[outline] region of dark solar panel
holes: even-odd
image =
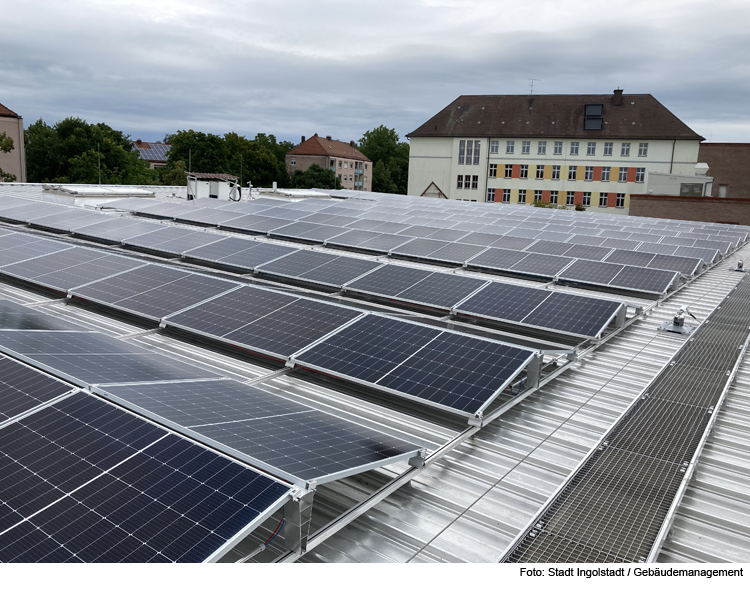
[[[540,230],[532,229],[517,228],[508,231],[504,236],[513,237],[531,239],[535,239],[542,233]]]
[[[77,394],[0,430],[0,484],[7,516],[0,539],[0,562],[199,562],[216,559],[229,549],[229,542],[238,537],[259,517],[276,508],[290,491],[288,486],[207,450],[88,395]],[[24,482],[23,495],[17,486]]]
[[[495,234],[476,232],[470,233],[457,240],[456,242],[466,244],[471,244],[483,246],[489,246],[498,240],[498,236]]]
[[[636,249],[636,251],[641,252],[645,252],[655,254],[661,254],[670,255],[674,254],[678,247],[673,245],[660,244],[648,243],[641,243]]]
[[[467,244],[452,243],[444,246],[434,251],[429,254],[429,259],[437,261],[453,263],[461,265],[468,260],[485,250],[487,247]]]
[[[153,198],[133,197],[127,198],[120,198],[105,202],[101,205],[101,209],[114,209],[124,211],[137,211],[141,209],[145,209],[161,205],[163,202]]]
[[[647,266],[651,268],[675,271],[688,276],[694,274],[703,263],[702,259],[657,254]]]
[[[11,275],[46,287],[65,292],[75,287],[145,265],[143,261],[135,260],[105,252],[78,247],[67,250],[38,257],[34,259],[3,267],[0,273]]]
[[[3,236],[0,236],[0,266],[4,266],[27,260],[39,256],[70,249],[75,247],[64,243],[26,235],[14,233]]]
[[[220,264],[242,270],[251,271],[262,264],[270,262],[278,258],[297,252],[300,249],[269,243],[257,242],[253,248],[247,249],[222,257],[219,261]]]
[[[308,250],[299,250],[272,262],[261,265],[257,268],[257,272],[261,274],[278,275],[290,277],[297,277],[320,266],[330,262],[339,258],[338,256],[323,252]]]
[[[638,266],[646,266],[656,256],[652,253],[641,252],[635,251],[619,250],[615,249],[607,258],[606,262],[611,263]]]
[[[145,410],[183,428],[186,434],[210,439],[224,447],[227,452],[241,459],[250,459],[250,463],[265,467],[275,475],[287,478],[291,475],[301,480],[314,479],[321,483],[331,479],[337,474],[362,472],[375,464],[396,461],[400,458],[416,455],[418,448],[401,440],[255,388],[227,380],[188,383],[107,387],[106,391],[134,406]]]
[[[65,212],[57,213],[41,217],[37,217],[30,221],[31,225],[43,228],[63,231],[67,232],[77,227],[85,225],[99,222],[107,218],[103,214],[90,211],[80,210],[66,210]]]
[[[417,238],[405,244],[393,249],[390,254],[397,255],[415,257],[426,257],[439,248],[447,245],[448,243],[441,241],[424,238]]]
[[[623,269],[623,265],[604,262],[581,260],[577,260],[562,273],[560,275],[561,279],[597,284],[606,285]]]
[[[595,246],[599,246],[603,244],[606,240],[605,238],[601,237],[576,234],[566,243],[571,244],[582,245]]]
[[[0,424],[7,420],[20,415],[42,404],[47,403],[72,390],[71,386],[7,357],[0,355]],[[0,495],[0,508],[4,499]],[[0,310],[4,303],[0,301]]]
[[[553,292],[550,298],[523,319],[523,323],[539,326],[549,329],[577,335],[596,337],[606,328],[622,304],[616,302],[558,292]]]
[[[461,238],[467,235],[467,231],[462,231],[458,230],[441,228],[437,230],[427,237],[431,239],[444,241],[449,242],[456,242]]]
[[[357,249],[367,251],[379,253],[387,253],[394,249],[411,241],[411,237],[397,235],[395,234],[380,234],[357,245]]]
[[[385,233],[394,234],[410,227],[408,224],[406,224],[395,222],[383,222],[381,221],[378,226],[372,229],[380,233]],[[366,229],[365,227],[360,229]]]
[[[526,252],[531,252],[545,254],[562,255],[571,248],[569,244],[565,243],[543,240],[539,240],[526,248]]]
[[[3,219],[14,222],[24,222],[33,217],[38,217],[44,215],[49,215],[56,212],[70,211],[67,208],[46,203],[40,202],[27,202],[26,204],[15,207],[0,210],[0,219]]]
[[[244,214],[236,211],[228,211],[220,209],[210,209],[203,207],[192,212],[182,213],[174,217],[177,221],[210,226],[215,226],[239,217]]]
[[[123,217],[118,218],[109,218],[105,221],[73,229],[73,234],[105,241],[118,243],[125,239],[156,231],[164,227],[161,224]]]
[[[397,231],[398,235],[412,237],[422,238],[430,235],[435,232],[435,227],[415,226],[409,226],[408,228]]]
[[[480,316],[493,319],[515,322],[520,322],[532,311],[550,297],[552,292],[546,290],[496,282],[492,282],[457,308],[460,314]]]
[[[159,218],[169,219],[173,219],[178,215],[191,212],[197,209],[196,205],[190,204],[167,202],[163,202],[158,205],[151,207],[140,209],[136,211],[136,215]]]
[[[218,262],[228,256],[253,248],[264,243],[256,240],[231,237],[227,237],[211,244],[192,249],[184,253],[184,258],[196,259],[214,262]]]
[[[0,300],[0,329],[5,330],[81,330],[81,327],[73,323],[42,312],[37,309],[31,308],[6,300]]]
[[[490,245],[493,248],[497,248],[509,250],[522,250],[534,242],[533,239],[508,236],[502,236]]]
[[[205,234],[204,232],[200,232],[190,228],[162,225],[158,230],[142,235],[124,239],[122,244],[144,248],[154,248],[167,241],[188,236]],[[223,237],[223,236],[213,234],[217,240]]]
[[[676,256],[696,258],[701,258],[708,264],[712,264],[720,255],[718,250],[683,246],[678,246],[674,254]]]
[[[363,230],[349,230],[330,239],[325,242],[326,245],[334,245],[355,247],[361,243],[381,235],[379,233]]]
[[[475,291],[487,283],[483,280],[447,273],[436,272],[426,277],[413,286],[397,294],[395,299],[425,304],[429,306],[448,310]]]
[[[249,214],[218,224],[219,228],[239,231],[256,234],[266,234],[270,231],[291,224],[290,220],[274,218],[251,214]]]
[[[384,224],[385,223],[379,220],[369,219],[358,219],[357,221],[347,224],[346,229],[368,230],[372,230],[376,227]]]
[[[382,266],[382,263],[373,261],[348,257],[336,257],[335,259],[310,271],[300,274],[299,278],[317,283],[335,286],[339,288],[345,284],[357,278],[370,271]]]
[[[311,223],[303,221],[297,221],[271,231],[269,235],[273,237],[277,237],[288,238],[286,237],[296,238],[303,237],[308,232],[314,231],[325,227],[324,225],[320,224]]]
[[[600,246],[608,248],[616,249],[629,250],[635,250],[639,246],[639,242],[627,240],[608,238],[602,242]]]
[[[72,291],[76,297],[109,305],[141,315],[158,319],[237,287],[236,283],[152,264],[83,286]]]
[[[552,277],[558,274],[569,264],[575,259],[561,256],[534,253],[530,253],[528,256],[511,266],[510,270],[517,272],[546,277]]]
[[[512,268],[512,266],[530,255],[530,253],[491,247],[485,251],[468,261],[467,266],[471,267],[503,270]]]
[[[363,277],[352,282],[346,286],[346,291],[356,291],[389,296],[394,296],[416,284],[432,274],[432,272],[414,268],[389,264],[381,267]]]
[[[676,276],[676,272],[647,268],[625,266],[609,283],[610,285],[634,290],[661,294],[667,291],[674,283]]]
[[[564,254],[564,256],[589,260],[603,260],[611,251],[611,249],[604,248],[593,246],[578,244],[571,246],[568,243],[569,249]]]

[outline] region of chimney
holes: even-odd
[[[305,137],[303,134],[301,137],[301,143],[304,143],[306,138]]]
[[[314,137],[318,137],[318,134],[316,133],[315,132]]]
[[[615,106],[621,106],[623,103],[623,90],[621,89],[616,89],[614,91],[612,103]]]
[[[326,136],[326,139],[330,141],[331,139],[332,141],[332,136],[328,135],[330,136]]]
[[[355,143],[354,141],[350,141],[350,145],[351,147],[355,147]]]

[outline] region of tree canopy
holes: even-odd
[[[333,170],[323,168],[317,164],[312,164],[307,170],[303,171],[297,170],[291,176],[289,186],[292,188],[298,188],[341,189],[342,187],[341,180],[338,178]]]
[[[372,191],[379,192],[406,194],[408,182],[409,146],[408,142],[400,142],[399,136],[395,130],[382,125],[372,130],[365,132],[359,143],[359,150],[373,162],[372,185]]]
[[[0,152],[5,153],[9,153],[14,147],[14,143],[12,138],[7,136],[6,132],[0,132]],[[0,167],[0,182],[12,182],[16,180],[16,176],[9,173],[5,173]]]

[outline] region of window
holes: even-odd
[[[542,190],[534,190],[534,202],[541,202],[542,198]]]
[[[505,167],[505,178],[511,178],[512,176],[512,165],[510,164],[506,164]]]
[[[603,125],[603,104],[589,104],[585,106],[584,130],[601,130]]]
[[[575,197],[575,193],[571,191],[568,191],[566,197],[566,206],[570,206],[574,205]]]
[[[594,167],[592,166],[586,166],[585,169],[585,175],[584,180],[587,181],[593,181],[593,177]]]
[[[644,182],[645,178],[645,168],[641,167],[642,168],[637,168],[636,171],[635,182],[642,183]]]
[[[368,168],[368,166],[366,162],[364,165],[364,170],[367,170]]]
[[[623,208],[624,208],[625,198],[625,194],[623,193],[617,193],[616,196],[616,207]]]
[[[463,175],[458,175],[457,178],[457,183],[456,188],[458,189],[462,189],[463,187]]]
[[[497,176],[497,164],[490,164],[489,169],[489,177],[492,178],[496,178]]]
[[[460,165],[464,164],[465,154],[465,140],[461,140],[459,143],[459,149],[458,164]]]
[[[719,197],[723,198],[727,197],[727,191],[728,185],[719,185],[719,189],[718,194]]]
[[[474,142],[474,159],[473,163],[474,165],[478,165],[480,160],[480,145],[481,145],[479,140],[478,140]],[[468,160],[467,163],[468,165]]]
[[[487,193],[487,201],[490,202],[494,202],[495,200],[495,189],[493,188],[488,188]]]
[[[295,158],[291,158],[290,160],[290,164],[291,166],[295,166],[296,164],[296,160]]]
[[[524,189],[519,189],[518,198],[518,203],[526,203],[526,190]]]
[[[594,156],[596,151],[596,142],[588,142],[587,145],[587,155],[590,156]]]
[[[601,177],[601,181],[606,182],[610,181],[610,174],[611,168],[609,167],[602,167]]]
[[[618,182],[626,182],[627,180],[627,168],[625,167],[620,167],[619,169]]]
[[[558,202],[558,191],[555,190],[550,192],[550,203],[555,204],[559,203]]]
[[[506,141],[506,154],[513,154],[514,152],[514,141]]]
[[[561,165],[553,165],[552,168],[552,180],[559,180],[560,178]]]
[[[465,164],[468,165],[472,164],[473,150],[473,142],[470,140],[468,140],[466,146],[466,157]]]
[[[339,164],[339,168],[342,168],[342,161],[339,161],[338,164]]]
[[[536,179],[543,179],[544,171],[544,165],[536,165]]]
[[[510,189],[503,189],[503,194],[502,199],[503,203],[509,203],[510,201],[510,197],[511,193]]]
[[[613,142],[605,142],[604,145],[604,151],[603,155],[606,156],[612,156],[613,148]]]
[[[342,174],[338,174],[338,178],[341,179],[342,179]]]
[[[563,142],[561,141],[555,141],[554,144],[554,155],[562,155],[563,146]]]
[[[630,143],[622,143],[621,146],[621,157],[629,157],[630,155]]]
[[[571,142],[570,147],[570,155],[578,155],[579,153],[579,142]]]
[[[521,165],[520,168],[520,178],[528,178],[528,165]]]
[[[348,169],[348,162],[344,162],[344,168],[347,169]]]
[[[522,154],[529,154],[530,152],[530,141],[522,141]]]
[[[607,207],[608,195],[608,193],[600,193],[599,202],[599,207]]]
[[[568,167],[568,180],[571,181],[575,181],[577,176],[577,167],[572,165]]]
[[[541,155],[545,155],[546,153],[546,146],[547,142],[545,141],[539,141],[538,144],[538,154]]]
[[[591,192],[584,192],[583,194],[582,201],[582,205],[585,207],[589,207],[591,204]]]
[[[499,150],[499,141],[495,140],[494,140],[490,142],[490,153],[493,154],[498,154]]]
[[[474,189],[478,189],[478,175],[473,175],[472,178],[472,184],[471,188]],[[466,177],[466,183],[468,186],[468,174]],[[468,187],[469,186],[465,187],[468,188]]]
[[[638,156],[641,157],[647,157],[648,153],[648,143],[639,143],[639,151]]]

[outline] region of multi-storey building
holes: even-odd
[[[286,169],[291,176],[296,170],[305,171],[313,164],[317,164],[323,168],[330,168],[340,180],[344,189],[371,191],[372,163],[367,157],[356,148],[353,141],[347,143],[335,140],[330,135],[323,138],[316,134],[307,140],[302,136],[301,143],[286,155]]]
[[[569,206],[582,205],[593,210],[627,213],[630,193],[647,193],[648,174],[695,175],[700,141],[704,139],[688,127],[651,95],[624,95],[620,89],[609,95],[538,95],[462,96],[410,134],[409,195],[442,194],[450,199],[529,204],[537,201]]]
[[[0,134],[4,133],[13,143],[13,148],[7,153],[0,150],[0,168],[4,173],[13,177],[19,182],[26,182],[26,169],[24,135],[24,129],[22,117],[0,103]]]

